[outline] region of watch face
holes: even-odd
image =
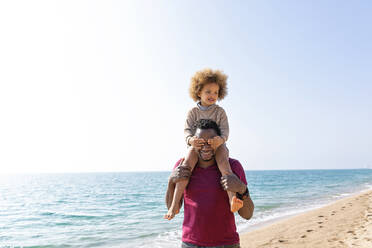
[[[242,200],[246,199],[249,195],[249,192],[247,187],[245,191],[243,194],[241,194],[237,192],[237,197]]]
[[[243,198],[244,199],[248,197],[249,195],[248,187],[245,192],[244,192],[242,196]]]

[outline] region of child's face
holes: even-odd
[[[209,83],[205,85],[204,86],[198,95],[200,97],[201,105],[206,107],[211,105],[215,104],[218,99],[219,87],[219,85],[215,83]]]

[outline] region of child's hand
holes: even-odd
[[[200,139],[195,136],[193,136],[193,137],[189,139],[189,144],[194,148],[197,150],[200,150],[204,144],[206,142],[202,139]]]
[[[211,147],[215,150],[221,145],[225,142],[223,138],[219,136],[215,136],[213,139],[209,139],[208,142],[209,145],[211,145]]]

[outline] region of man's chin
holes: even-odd
[[[202,160],[207,162],[213,160],[214,157],[212,156],[210,157],[200,157]]]

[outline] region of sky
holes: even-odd
[[[326,169],[351,169],[372,166],[372,28],[372,3],[368,1],[141,1],[5,1],[0,3],[0,173],[147,171],[169,171],[177,160],[185,155],[186,147],[183,136],[183,129],[187,111],[195,105],[188,93],[190,79],[196,71],[206,68],[219,69],[228,75],[228,97],[217,103],[227,111],[230,127],[230,136],[227,144],[231,156],[241,162],[245,170]]]

